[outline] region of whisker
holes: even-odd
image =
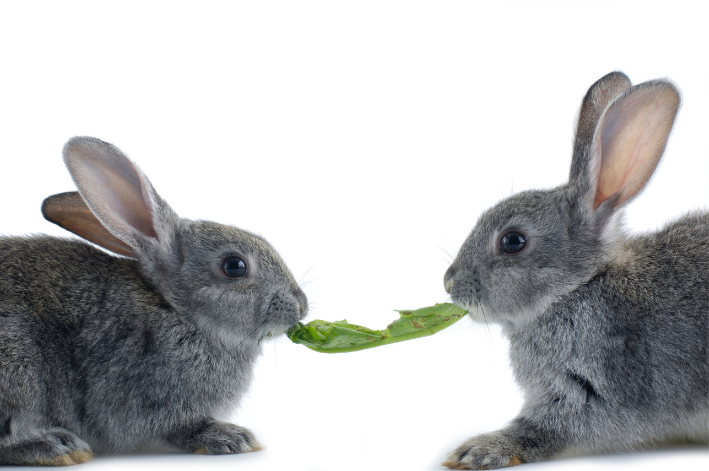
[[[510,169],[510,195],[514,194],[514,178],[513,171],[514,170]]]
[[[266,323],[269,319],[267,316],[260,324],[243,339],[242,340],[237,346],[237,348],[245,341],[251,337],[254,333]],[[262,339],[259,339],[259,344],[261,340]]]
[[[447,263],[451,264],[453,262],[454,258],[450,251],[446,249],[440,245],[436,243],[433,244],[438,248],[445,254]]]
[[[478,299],[478,305],[482,313],[482,314],[486,328],[489,340],[492,342],[491,331],[490,333],[489,325],[486,319],[485,312],[484,314],[484,309],[480,301]]]
[[[449,298],[447,302],[451,305],[449,307],[448,305],[447,311],[443,314],[446,315],[450,313],[458,307],[458,306],[454,304],[450,298],[451,297],[447,297]]]
[[[300,281],[298,284],[303,291],[313,280],[312,279],[304,282]]]
[[[314,266],[314,265],[312,266],[306,270],[307,271],[303,274],[298,282],[298,285],[300,285],[305,277]],[[310,282],[309,280],[308,284]]]

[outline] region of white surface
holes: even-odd
[[[63,143],[73,135],[91,135],[116,144],[139,163],[163,197],[183,216],[231,223],[266,236],[304,283],[312,306],[310,318],[343,319],[380,329],[396,316],[392,309],[416,308],[447,300],[442,284],[443,272],[482,210],[513,191],[559,185],[567,178],[574,122],[581,97],[595,80],[616,68],[627,73],[634,83],[668,76],[683,90],[683,105],[664,159],[648,190],[628,208],[628,226],[634,231],[650,229],[690,209],[709,206],[709,79],[707,15],[701,2],[634,2],[293,1],[259,2],[4,2],[0,4],[0,194],[2,213],[1,234],[63,233],[42,219],[38,208],[46,195],[74,189],[59,157]],[[268,449],[240,456],[147,455],[97,458],[84,469],[203,468],[251,470],[437,470],[446,453],[470,435],[499,428],[515,416],[522,401],[507,364],[507,346],[498,329],[465,321],[434,337],[357,353],[327,356],[281,340],[266,346],[251,392],[234,418],[253,430]],[[707,469],[709,454],[705,448],[676,449],[582,458],[527,465],[525,469]]]

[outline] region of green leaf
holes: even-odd
[[[345,320],[330,322],[319,320],[312,321],[307,324],[299,323],[290,329],[286,334],[292,342],[304,345],[313,350],[324,353],[341,353],[361,350],[431,335],[450,326],[467,314],[465,310],[449,303],[444,303],[411,311],[398,311],[401,317],[388,325],[386,329],[380,331],[349,323]]]

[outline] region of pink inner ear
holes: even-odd
[[[638,194],[646,184],[660,160],[670,132],[678,106],[678,96],[671,86],[664,84],[639,89],[619,99],[609,107],[599,125],[601,157],[596,196],[594,202],[594,209],[613,194],[620,193],[616,206],[623,204]]]
[[[149,203],[145,199],[145,195],[138,175],[133,168],[128,169],[113,166],[105,161],[96,159],[87,163],[85,167],[104,188],[104,199],[101,206],[107,206],[117,216],[130,226],[147,236],[157,238],[154,228]]]

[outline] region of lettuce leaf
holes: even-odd
[[[292,342],[304,345],[313,350],[323,353],[340,353],[351,352],[418,338],[432,335],[450,326],[468,313],[461,308],[449,303],[444,303],[415,310],[398,311],[401,317],[390,324],[383,330],[374,330],[361,326],[349,323],[345,320],[331,322],[320,320],[315,320],[305,324],[299,323],[290,329],[286,334]]]

